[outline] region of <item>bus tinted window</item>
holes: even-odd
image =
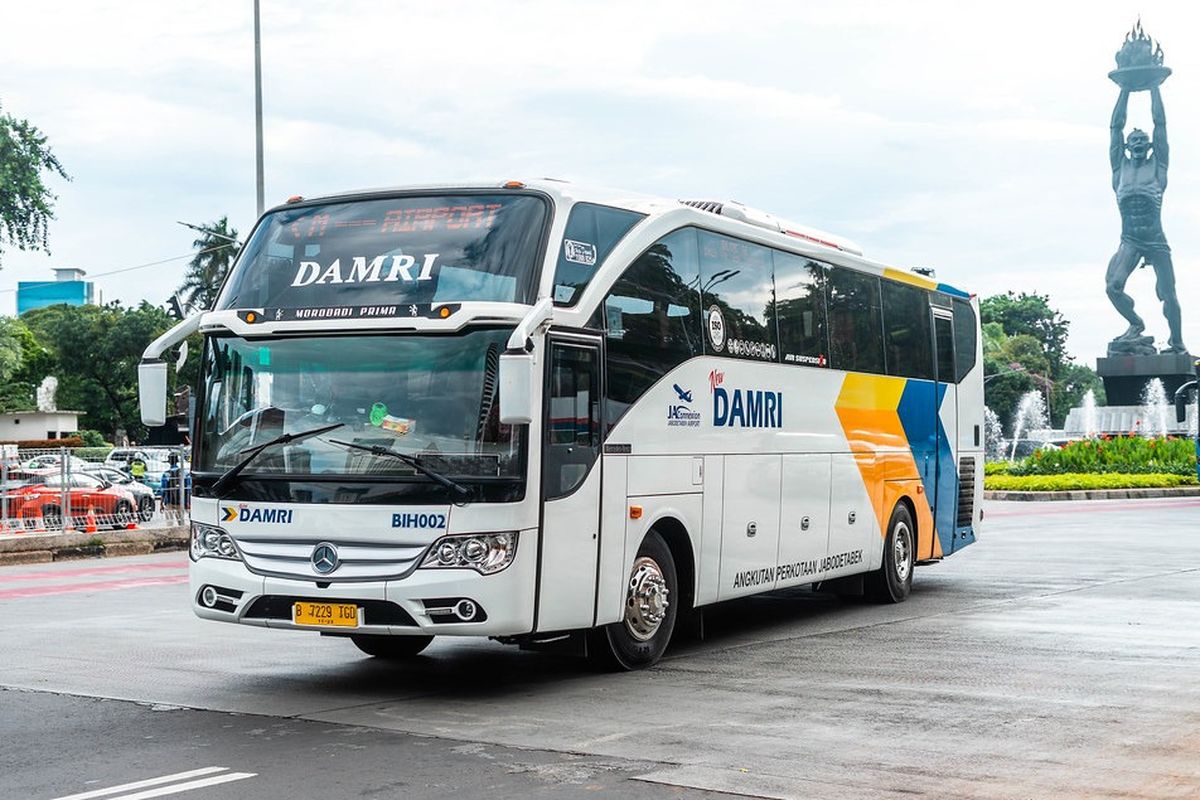
[[[955,299],[953,303],[954,319],[954,330],[956,357],[956,380],[961,381],[970,370],[976,365],[976,315],[969,303],[965,300]]]
[[[774,264],[776,303],[772,308],[777,322],[781,362],[828,367],[828,340],[825,301],[827,270],[823,265],[801,256],[774,251]]]
[[[616,282],[603,307],[607,341],[608,393],[607,421],[611,427],[624,411],[664,374],[687,359],[702,354],[696,230],[686,229],[668,235],[652,246],[635,261]]]
[[[778,356],[775,325],[767,318],[774,299],[772,254],[770,249],[728,237],[699,231],[702,301],[705,315],[706,349],[711,354],[765,361],[776,361]]]
[[[930,380],[934,379],[934,368],[931,350],[930,315],[928,292],[917,287],[891,281],[882,281],[883,312],[887,370],[889,375]]]
[[[838,369],[878,373],[884,373],[884,363],[880,302],[880,281],[878,277],[842,268],[835,268],[830,271],[827,300],[829,317],[831,366]]]
[[[464,195],[402,196],[280,209],[267,214],[242,252],[216,303],[216,309],[264,308],[277,320],[335,318],[339,309],[359,313],[362,308],[372,309],[371,316],[412,316],[425,304],[459,301],[531,302],[548,207],[543,198],[521,194]]]
[[[579,298],[599,267],[614,247],[631,227],[643,218],[645,214],[588,203],[578,203],[573,207],[567,223],[556,269],[554,283],[554,302],[560,305],[573,306]]]

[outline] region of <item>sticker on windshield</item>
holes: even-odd
[[[594,266],[597,262],[597,253],[596,246],[593,244],[568,239],[564,239],[564,257],[569,262],[576,263],[588,266]]]

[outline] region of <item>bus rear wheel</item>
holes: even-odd
[[[679,594],[676,567],[669,547],[657,532],[651,531],[642,542],[627,582],[623,619],[592,632],[590,652],[596,662],[604,668],[622,670],[644,669],[658,662],[670,641],[677,615]]]
[[[423,651],[433,640],[434,636],[382,635],[352,635],[351,640],[361,651],[371,656],[389,660],[406,658],[415,656]]]
[[[881,603],[899,603],[906,599],[911,592],[916,548],[915,527],[907,506],[901,503],[894,509],[888,524],[888,533],[884,545],[883,559],[880,569],[867,575],[864,587],[869,598]]]

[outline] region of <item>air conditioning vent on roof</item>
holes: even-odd
[[[762,228],[778,232],[828,248],[861,256],[863,252],[860,246],[849,240],[818,230],[780,219],[769,213],[749,207],[735,201],[726,202],[694,200],[679,200],[681,204],[695,208]]]
[[[716,214],[721,214],[723,203],[716,201],[688,200],[681,200],[680,202],[685,205]]]

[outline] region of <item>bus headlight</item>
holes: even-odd
[[[471,568],[485,575],[496,573],[508,567],[514,559],[517,545],[517,532],[508,532],[455,535],[441,537],[432,546],[421,564],[422,568]]]
[[[189,554],[193,561],[206,557],[211,557],[235,560],[240,560],[240,556],[229,534],[218,527],[192,522],[191,527]]]

